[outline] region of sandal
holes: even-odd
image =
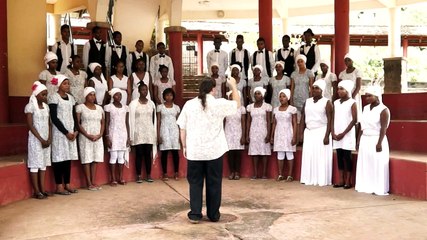
[[[76,189],[66,188],[64,189],[70,193],[75,194],[73,193],[78,193],[78,190]]]
[[[53,193],[49,192],[42,192],[43,195],[47,197],[52,196],[53,196]]]
[[[168,181],[169,179],[167,175],[168,174],[164,174],[162,180],[164,181]]]
[[[116,182],[118,181],[113,181],[109,184],[111,185],[109,186],[116,187],[118,183]]]
[[[352,187],[352,185],[351,184],[347,185],[347,184],[342,187],[345,189],[351,189]]]
[[[335,184],[334,183],[333,188],[340,188],[346,186],[343,184]]]
[[[258,179],[257,178],[256,176],[253,176],[249,179],[254,180]]]
[[[286,180],[286,182],[292,182],[294,180],[292,176],[288,176]]]
[[[262,176],[262,180],[267,180],[267,176]]]
[[[239,174],[235,174],[234,180],[239,180],[240,178]]]
[[[41,199],[45,199],[48,197],[46,196],[41,192],[37,192],[39,193],[34,193],[33,196],[33,198],[41,200]]]
[[[277,179],[275,180],[280,181],[284,180],[284,177],[282,175],[278,175]]]
[[[66,191],[56,191],[55,194],[60,195],[71,195],[71,193],[70,192],[65,190]]]
[[[177,182],[179,180],[179,176],[178,173],[175,173],[174,178]]]
[[[118,183],[121,185],[126,185],[126,181],[122,180],[121,179]]]
[[[88,188],[88,190],[92,191],[96,191],[99,189],[94,185],[90,185]]]
[[[143,183],[143,181],[141,177],[142,176],[137,176],[136,184],[137,183]]]
[[[229,180],[233,180],[235,176],[234,173],[231,173],[228,178]]]

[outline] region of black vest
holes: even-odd
[[[131,68],[132,72],[136,72],[137,68],[136,70],[136,62],[137,60],[135,52],[132,52],[131,54],[132,60],[132,64]],[[143,52],[143,53],[142,57],[139,58],[142,58],[145,64],[145,71],[146,73],[148,68],[149,70],[149,65],[148,67],[147,62],[148,57],[146,53]]]
[[[295,69],[295,61],[294,54],[295,56],[294,49],[292,48],[290,48],[290,52],[288,55],[286,59],[285,60],[281,53],[281,49],[278,50],[278,60],[281,61],[285,62],[285,66],[284,73],[289,77],[290,77],[292,73]]]
[[[270,78],[272,77],[270,61],[269,60],[269,53],[267,49],[264,49],[265,62],[267,73]],[[257,51],[253,54],[252,65],[253,66],[257,65],[256,58],[256,57],[258,53],[258,51]]]
[[[100,50],[99,51],[94,40],[92,39],[90,40],[89,41],[90,47],[88,59],[88,70],[87,68],[88,78],[89,78],[93,76],[93,74],[90,70],[89,68],[89,64],[95,62],[99,63],[102,67],[102,71],[105,75],[105,50],[106,50],[105,46],[105,42],[102,41]]]
[[[315,58],[315,44],[312,44],[307,54],[304,53],[304,46],[301,46],[300,49],[300,54],[305,55],[307,58],[306,67],[311,70],[315,64],[316,59]]]
[[[111,76],[115,74],[116,72],[116,65],[119,60],[123,61],[125,67],[124,70],[123,74],[127,76],[126,62],[127,58],[126,53],[126,47],[122,45],[121,46],[122,51],[121,56],[118,56],[117,52],[116,52],[114,47],[112,48],[111,61],[110,70],[111,68]]]
[[[62,53],[61,48],[61,43],[59,40],[57,43],[57,47],[56,54],[58,58],[58,64],[56,70],[59,71],[61,70],[61,68],[63,61]],[[74,50],[74,45],[75,44],[71,43],[71,54],[70,58],[71,57],[75,55]],[[68,61],[68,60],[69,59],[65,60]]]
[[[245,48],[244,51],[243,65],[246,78],[248,77],[249,61],[249,55],[247,50]],[[231,55],[231,64],[236,63],[236,51],[234,48]]]

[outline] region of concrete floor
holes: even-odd
[[[165,182],[158,180],[153,183],[129,183],[125,186],[110,187],[104,185],[102,190],[94,192],[83,189],[71,196],[53,196],[46,200],[31,199],[10,204],[0,208],[0,239],[77,239],[206,239],[320,239],[427,239],[427,202],[409,199],[392,195],[383,197],[360,193],[350,190],[305,186],[297,182],[289,183],[270,180],[248,180],[232,181],[223,179],[223,198],[221,210],[222,216],[220,222],[214,223],[203,221],[196,225],[188,223],[186,216],[189,208],[188,197],[188,184],[184,178],[178,181],[172,180]]]

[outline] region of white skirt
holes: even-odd
[[[382,152],[376,152],[376,145],[378,141],[379,136],[370,136],[362,135],[360,140],[359,147],[357,162],[356,181],[355,190],[359,192],[370,193],[374,193],[377,195],[388,195],[389,187],[389,147],[387,137],[385,136],[382,142]]]
[[[304,139],[302,155],[301,178],[301,183],[308,185],[315,185],[324,186],[332,184],[332,139],[330,134],[329,139],[329,144],[324,146],[323,141],[326,130],[326,126],[310,130],[306,128],[304,132]]]

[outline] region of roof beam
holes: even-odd
[[[376,0],[385,7],[387,8],[391,8],[396,7],[396,0]]]

